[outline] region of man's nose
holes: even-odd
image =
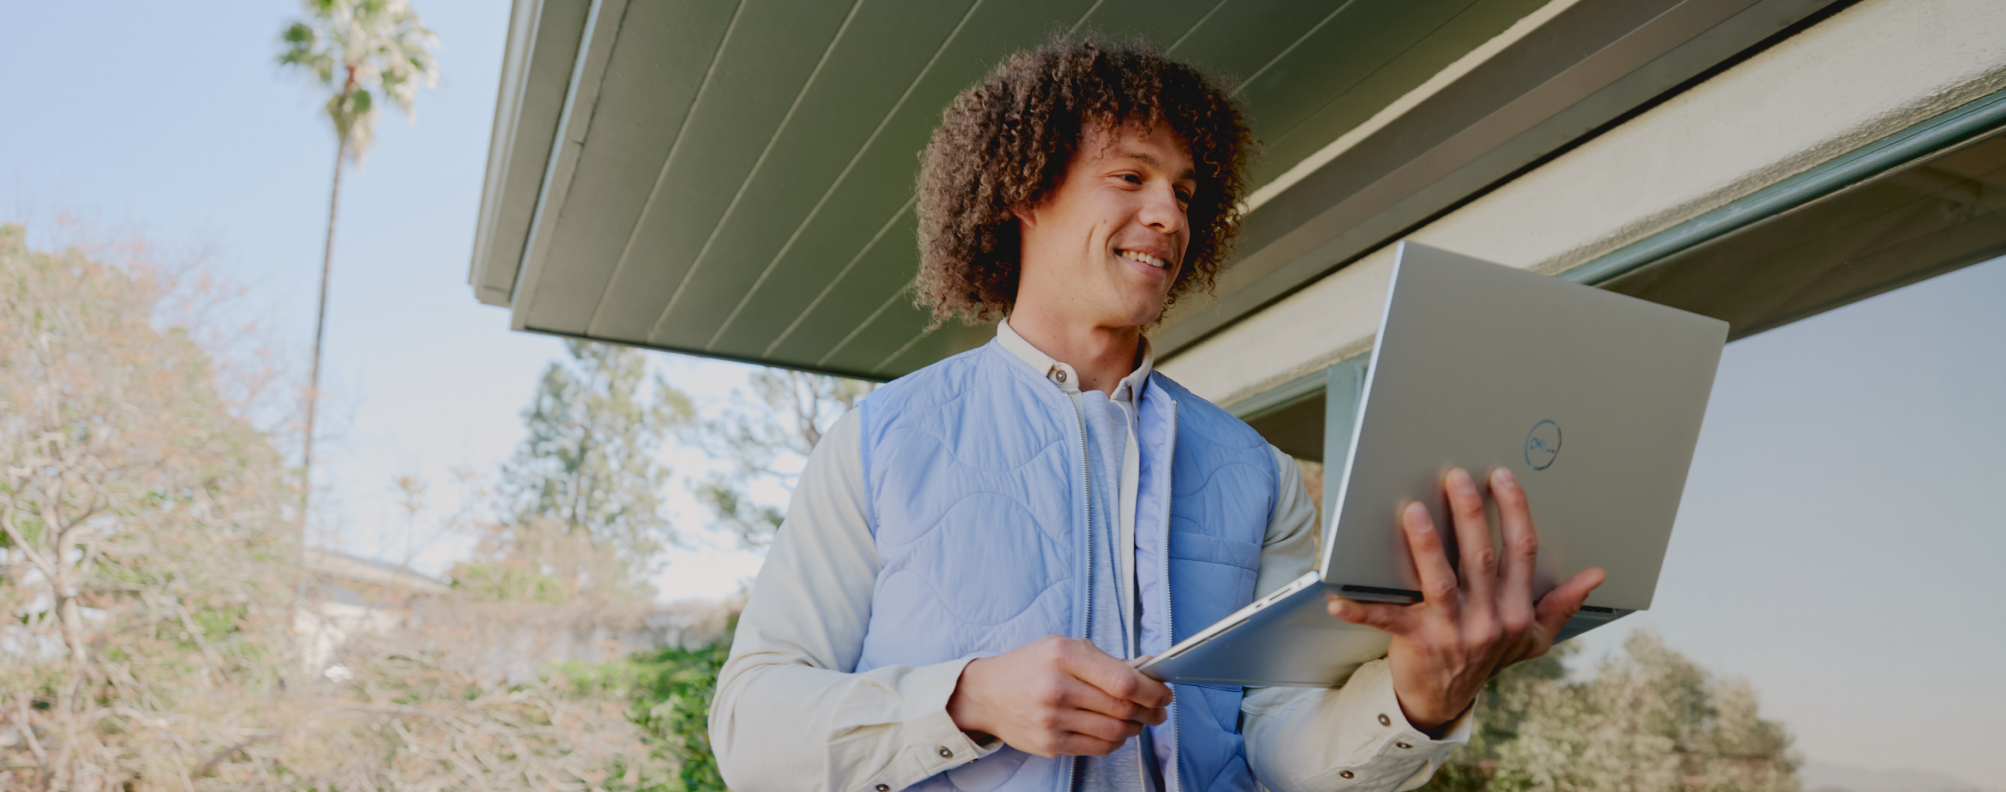
[[[1139,218],[1146,226],[1166,234],[1180,234],[1186,230],[1187,218],[1185,212],[1178,199],[1174,188],[1168,185],[1159,185],[1145,191],[1143,208]]]

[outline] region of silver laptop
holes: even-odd
[[[1464,466],[1483,490],[1486,470],[1509,467],[1527,492],[1540,540],[1536,593],[1541,594],[1581,569],[1600,565],[1609,575],[1559,637],[1563,640],[1650,606],[1728,328],[1725,322],[1614,293],[1405,242],[1398,248],[1392,282],[1344,462],[1336,496],[1319,568],[1177,644],[1141,668],[1165,681],[1270,686],[1330,686],[1342,683],[1359,665],[1385,655],[1391,636],[1330,617],[1325,604],[1334,597],[1387,602],[1418,602],[1418,580],[1394,517],[1401,502],[1417,499],[1428,505],[1447,538],[1454,539],[1438,477],[1449,466]]]

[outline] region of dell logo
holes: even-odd
[[[1553,464],[1561,447],[1561,434],[1557,423],[1551,420],[1543,420],[1533,426],[1526,439],[1524,453],[1528,465],[1534,470],[1544,470]]]

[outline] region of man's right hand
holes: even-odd
[[[999,656],[975,659],[965,666],[947,706],[948,714],[964,733],[995,735],[1014,748],[1044,757],[1109,754],[1147,725],[1163,724],[1173,695],[1168,687],[1084,640],[1052,635]]]

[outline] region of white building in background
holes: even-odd
[[[404,567],[336,552],[309,548],[301,561],[309,578],[306,601],[294,611],[293,629],[303,642],[303,662],[310,670],[331,671],[336,650],[356,635],[385,635],[403,623],[403,616],[413,599],[441,595],[451,591],[448,584]]]
[[[450,655],[474,664],[474,671],[515,680],[531,679],[551,662],[612,660],[638,652],[669,647],[695,649],[723,639],[729,622],[743,606],[740,601],[686,600],[662,604],[642,602],[588,603],[484,602],[456,596],[449,584],[405,567],[323,550],[308,550],[304,561],[309,578],[305,602],[295,611],[294,628],[303,641],[304,664],[309,668],[339,682],[348,675],[341,656],[358,641],[421,648],[450,641]]]

